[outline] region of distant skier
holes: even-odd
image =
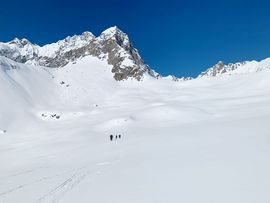
[[[118,135],[119,139],[121,139],[121,134]]]
[[[118,136],[118,135],[116,135],[115,137],[117,140]]]
[[[113,141],[113,135],[111,133],[110,138],[110,140]]]

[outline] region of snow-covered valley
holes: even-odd
[[[21,64],[0,55],[0,203],[57,202],[136,203],[182,202],[189,203],[241,203],[269,203],[270,177],[270,68],[265,68],[259,71],[249,71],[238,74],[227,74],[214,77],[203,77],[186,81],[174,81],[167,78],[156,78],[145,72],[142,80],[132,79],[118,81],[113,78],[112,67],[106,61],[93,56],[85,56],[69,63],[63,67],[53,68]],[[121,139],[110,141],[109,134],[117,135],[121,134]]]
[[[154,71],[147,65],[129,40],[128,36],[115,26],[104,31],[97,38],[91,32],[85,32],[42,47],[24,39],[18,39],[5,43],[0,43],[0,203],[63,202],[128,203],[162,203],[166,202],[205,203],[269,203],[270,177],[270,67],[270,58],[260,61],[248,61],[231,64],[218,63],[200,74],[196,79],[171,76],[164,77]],[[114,136],[110,142],[110,135]]]

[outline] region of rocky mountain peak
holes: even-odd
[[[0,54],[17,62],[37,65],[55,68],[56,67],[62,67],[83,57],[89,55],[97,57],[102,60],[107,60],[108,64],[112,65],[113,67],[111,71],[114,75],[116,81],[124,80],[129,78],[133,78],[140,81],[146,73],[156,78],[157,78],[157,74],[146,65],[136,49],[134,48],[127,35],[115,26],[104,30],[99,37],[95,37],[91,32],[84,32],[80,35],[70,36],[55,43],[42,46],[34,45],[26,39],[19,40],[18,38],[8,43],[0,43]]]
[[[116,26],[109,28],[102,32],[100,36],[99,35],[99,40],[103,41],[112,40],[116,41],[119,46],[129,46],[130,44],[130,42],[128,36]]]
[[[112,26],[114,27],[111,27],[103,31],[100,36],[103,37],[110,38],[115,36],[126,35],[124,32],[120,30],[117,26]]]
[[[82,33],[82,37],[83,36],[86,38],[95,38],[95,37],[91,32],[87,31],[86,31]]]
[[[223,61],[218,61],[217,64],[216,64],[213,66],[219,67],[223,67],[225,65]]]
[[[8,44],[20,47],[21,48],[27,45],[33,46],[33,45],[30,41],[25,38],[20,39],[18,38],[14,38],[13,40],[7,43]]]
[[[209,68],[205,71],[201,73],[198,77],[205,77],[203,76],[213,77],[225,74],[229,74],[241,67],[245,65],[248,62],[246,61],[236,63],[232,63],[226,64],[222,61],[219,61],[218,63],[213,66]]]

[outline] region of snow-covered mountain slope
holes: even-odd
[[[53,76],[55,81],[60,87],[59,94],[62,100],[68,108],[75,107],[91,107],[98,103],[101,104],[113,95],[119,89],[119,85],[117,81],[113,79],[113,73],[111,72],[112,66],[108,64],[105,60],[100,60],[96,57],[91,56],[87,56],[74,63],[76,64],[71,63],[62,68],[54,69],[48,69]]]
[[[1,88],[0,95],[1,100],[0,101],[0,129],[8,129],[10,124],[24,117],[39,116],[45,112],[51,111],[51,115],[62,110],[60,109],[85,108],[95,106],[96,103],[101,103],[111,96],[113,92],[117,92],[119,85],[117,81],[113,79],[113,74],[111,71],[111,66],[105,60],[101,60],[96,57],[90,56],[86,56],[79,60],[75,64],[71,63],[61,68],[51,68],[29,65],[18,63],[0,55],[0,84]]]
[[[236,63],[231,63],[227,65],[220,61],[215,65],[212,67],[201,73],[198,77],[205,77],[205,76],[209,77],[213,77],[222,75],[226,75],[241,74],[252,73],[260,71],[267,69],[270,69],[270,57],[259,62],[255,61],[247,61]]]
[[[146,74],[143,81],[132,80],[118,81],[113,79],[112,66],[107,61],[88,55],[59,68],[40,67],[17,63],[4,57],[0,58],[0,202],[10,203],[53,202],[91,202],[106,203],[110,202],[125,203],[174,202],[199,203],[240,203],[270,203],[269,193],[270,187],[270,146],[269,141],[270,103],[270,68],[248,74],[221,75],[223,77],[204,77],[182,82],[173,82],[170,78],[158,80]],[[122,134],[121,139],[109,141],[109,134]]]
[[[151,70],[149,66],[145,64],[138,52],[133,46],[129,40],[128,36],[116,27],[112,27],[102,32],[100,36],[96,37],[91,32],[85,32],[80,35],[76,35],[59,41],[56,43],[46,45],[41,47],[32,43],[25,39],[20,40],[16,38],[12,41],[7,43],[0,43],[0,55],[4,56],[18,62],[28,64],[50,67],[62,67],[68,64],[88,55],[94,56],[100,59],[106,59],[107,61],[112,67],[113,76],[118,81],[133,78],[140,80],[147,74],[153,77],[158,77],[158,74]]]
[[[0,56],[0,116],[0,129],[3,128],[7,129],[16,127],[20,122],[15,122],[19,120],[29,119],[33,112],[32,112],[34,108],[39,108],[43,106],[53,106],[53,99],[48,98],[54,98],[57,94],[54,87],[55,87],[53,82],[52,77],[48,71],[42,67],[32,66],[17,63],[11,60],[4,57]]]

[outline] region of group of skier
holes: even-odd
[[[113,141],[114,137],[115,137],[116,141],[118,139],[121,139],[121,134],[117,135],[114,136],[114,135],[111,134],[110,137],[110,141]]]

